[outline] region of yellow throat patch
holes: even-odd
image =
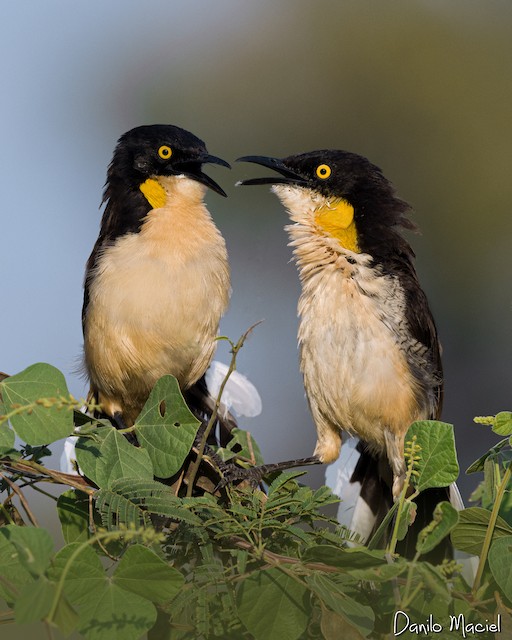
[[[139,188],[153,209],[157,209],[165,206],[167,198],[166,192],[163,186],[155,179],[150,178],[141,184]]]
[[[321,229],[337,239],[344,248],[359,254],[360,250],[358,244],[357,232],[354,220],[354,210],[351,204],[344,199],[340,199],[321,207],[315,211],[315,222]]]

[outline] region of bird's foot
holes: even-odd
[[[242,468],[235,465],[229,465],[229,467],[221,470],[223,477],[221,481],[215,489],[221,489],[232,484],[237,484],[244,481],[248,482],[251,487],[255,488],[262,483],[264,478],[274,473],[280,472],[292,468],[309,465],[322,464],[317,456],[275,463],[271,463],[247,468]]]

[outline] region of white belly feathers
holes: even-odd
[[[342,250],[330,251],[324,242],[310,236],[308,243],[302,237],[293,242],[303,288],[299,304],[300,325],[299,330],[300,360],[309,402],[318,433],[317,453],[325,463],[338,458],[342,429],[362,437],[376,451],[386,451],[386,440],[390,434],[400,439],[411,422],[422,417],[417,400],[417,382],[411,373],[403,343],[411,340],[403,323],[404,296],[396,277],[384,275],[369,265],[370,257],[363,254],[350,254]],[[313,262],[322,268],[310,269]]]

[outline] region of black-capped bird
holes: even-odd
[[[219,185],[201,171],[204,163],[214,163],[230,168],[227,162],[208,153],[203,141],[187,131],[173,125],[152,125],[133,128],[119,139],[109,168],[103,201],[106,205],[99,235],[86,267],[83,313],[84,359],[92,393],[106,414],[119,426],[132,426],[156,381],[165,374],[175,375],[183,392],[199,384],[212,358],[220,319],[227,307],[230,291],[230,277],[225,243],[204,203],[205,189],[210,188],[222,196],[226,195]]]
[[[410,206],[395,195],[395,190],[379,168],[360,155],[340,150],[320,150],[280,159],[260,156],[244,156],[241,161],[252,162],[274,170],[278,175],[241,181],[243,185],[269,184],[286,208],[292,221],[287,227],[302,286],[298,309],[300,320],[298,334],[300,362],[307,397],[317,432],[317,443],[312,462],[333,463],[340,454],[342,431],[358,436],[364,444],[359,447],[362,453],[354,477],[364,482],[362,492],[375,516],[380,519],[400,492],[405,478],[404,436],[411,423],[417,420],[438,418],[442,409],[443,375],[437,331],[425,294],[420,286],[414,266],[414,252],[400,231],[416,228],[407,216]],[[447,496],[442,488],[422,497],[426,501],[427,521],[431,519],[433,505]]]

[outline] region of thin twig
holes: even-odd
[[[236,344],[229,340],[232,347],[232,358],[227,372],[221,384],[211,416],[201,438],[201,442],[198,448],[196,460],[191,464],[190,469],[187,491],[187,497],[191,497],[194,485],[201,462],[202,461],[208,438],[216,422],[221,402],[221,398],[228,380],[231,374],[236,368],[236,357],[248,336],[261,321],[251,326],[240,338]]]
[[[251,543],[239,538],[231,538],[231,540],[235,546],[243,550],[255,553],[259,558],[274,566],[278,563],[289,564],[299,564],[305,568],[312,570],[316,570],[328,573],[340,573],[341,568],[329,565],[319,562],[304,563],[300,558],[292,557],[279,554],[263,549],[258,549]]]
[[[89,530],[93,535],[97,535],[97,531],[96,524],[94,521],[94,510],[93,495],[89,493],[88,500],[88,510]],[[101,540],[102,539],[98,539],[97,543],[100,548],[105,555],[115,562],[118,558],[110,554],[110,553]]]
[[[6,507],[5,508],[5,504],[0,504],[0,513],[2,513],[4,517],[5,517],[9,524],[15,524],[15,523]]]
[[[247,442],[249,451],[251,458],[251,463],[256,466],[256,460],[253,446],[252,437],[250,432],[247,432]]]
[[[0,615],[0,625],[5,624],[11,624],[15,622],[14,610],[10,609],[9,610],[1,612]]]
[[[39,526],[36,519],[29,506],[22,492],[18,486],[13,482],[4,474],[0,470],[0,476],[9,486],[12,490],[18,497],[29,519],[35,527]]]
[[[35,472],[44,477],[48,477],[60,484],[67,485],[80,490],[86,493],[94,493],[95,489],[89,485],[85,478],[72,474],[68,474],[47,468],[33,461],[26,460],[24,461],[16,461],[9,459],[0,460],[0,466],[4,466],[22,474]]]
[[[181,487],[185,473],[184,469],[182,469],[178,479],[176,483],[175,496],[177,497],[179,494],[179,490]]]
[[[37,487],[37,482],[40,482],[46,480],[44,479],[35,479],[37,480],[32,480],[23,484],[22,487],[28,487],[37,492],[43,495],[56,502],[57,502],[58,498],[57,496],[53,495],[48,492],[45,491],[38,486]]]

